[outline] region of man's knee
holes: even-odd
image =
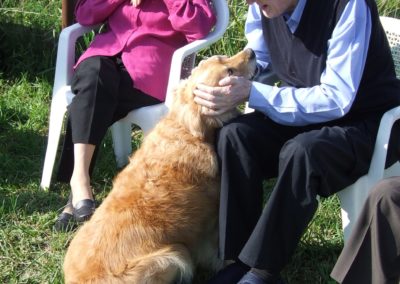
[[[301,160],[308,159],[317,159],[320,155],[322,151],[320,151],[322,146],[313,138],[303,134],[301,134],[287,141],[282,148],[280,155],[280,160],[293,159]]]
[[[230,123],[221,128],[217,133],[217,144],[222,146],[233,140],[237,140],[239,131],[239,126],[235,123]]]

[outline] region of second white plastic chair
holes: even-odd
[[[342,224],[345,242],[347,241],[352,230],[355,222],[359,215],[369,193],[373,186],[380,180],[386,177],[396,176],[400,176],[400,163],[398,162],[386,169],[385,168],[390,135],[394,123],[400,119],[400,105],[386,112],[381,120],[374,150],[369,170],[367,174],[361,177],[353,184],[338,193],[341,206]],[[386,33],[391,49],[395,65],[397,77],[400,78],[400,19],[385,17],[380,17],[381,22]]]

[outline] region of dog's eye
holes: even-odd
[[[232,68],[228,68],[227,71],[228,75],[230,76],[234,74],[234,69]]]

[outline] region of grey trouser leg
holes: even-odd
[[[340,283],[350,284],[354,283],[373,284],[398,284],[400,275],[400,177],[394,177],[382,181],[376,185],[370,194],[356,223],[353,231],[350,237],[338,259],[331,276]]]

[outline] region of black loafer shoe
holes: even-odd
[[[250,272],[248,272],[243,276],[237,284],[285,284],[285,283],[281,277],[279,276],[277,280],[270,282],[272,281],[267,281],[263,279],[259,276],[254,273]]]
[[[95,210],[95,203],[93,200],[89,199],[85,199],[80,201],[74,206],[73,211],[73,215],[76,221],[81,222],[88,221],[93,214]]]
[[[58,217],[53,227],[54,230],[60,232],[65,232],[72,231],[76,226],[75,222],[74,221],[74,217],[72,214],[64,212],[62,212]]]
[[[227,266],[221,270],[212,278],[206,283],[208,284],[218,284],[237,283],[250,269],[249,267],[241,263],[236,262]]]
[[[238,283],[239,284],[268,284],[263,279],[259,277],[256,274],[249,272],[243,276]]]

